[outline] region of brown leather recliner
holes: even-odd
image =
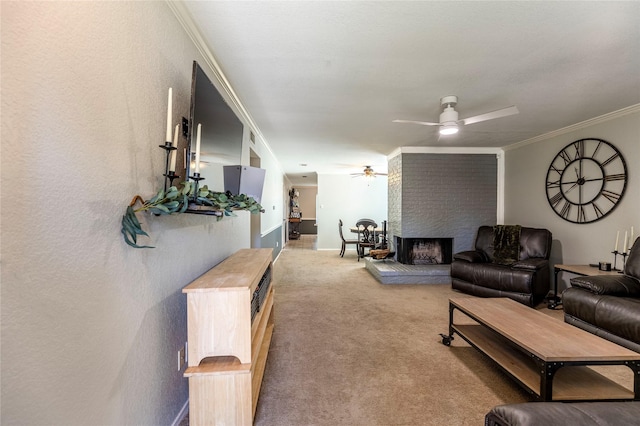
[[[493,408],[485,417],[485,426],[531,426],[548,425],[613,426],[617,425],[624,426],[635,424],[640,416],[640,401],[599,401],[595,402],[531,402],[500,405]]]
[[[562,295],[565,322],[574,325],[592,333],[640,353],[640,238],[637,238],[632,248],[626,262],[623,274],[575,277],[570,280],[571,286],[564,291]]]
[[[549,258],[551,249],[552,235],[550,231],[543,229],[520,227],[519,252],[513,262],[498,263],[494,255],[495,235],[493,226],[481,226],[478,231],[475,243],[475,250],[462,252],[455,254],[451,267],[452,288],[470,294],[481,297],[507,297],[526,305],[533,307],[542,301],[548,293],[550,284],[550,275]]]

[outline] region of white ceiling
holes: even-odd
[[[378,173],[387,171],[386,156],[400,146],[465,147],[502,147],[640,103],[640,2],[512,2],[286,1],[279,2],[185,1],[185,5],[222,70],[294,185],[314,183],[315,174],[357,173],[370,164]],[[439,100],[443,95],[458,95],[458,109],[461,119],[516,104],[520,114],[464,127],[457,135],[439,138],[436,127],[391,123],[395,119],[437,121],[441,111]]]

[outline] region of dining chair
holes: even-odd
[[[358,246],[359,240],[357,239],[352,239],[346,240],[343,235],[343,222],[340,218],[339,221],[339,233],[342,243],[340,254],[340,257],[343,257],[346,249],[346,245],[348,244],[352,244],[356,245],[356,249],[359,257],[359,253]]]
[[[378,226],[373,220],[369,219],[360,219],[356,224],[358,231],[358,262],[360,258],[365,256],[364,252],[365,248],[369,248],[369,250],[376,247],[376,239],[375,230]]]

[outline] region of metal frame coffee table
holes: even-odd
[[[504,371],[539,400],[545,401],[596,400],[640,400],[640,354],[606,340],[507,298],[483,298],[470,297],[449,299],[449,335],[442,334],[442,343],[449,346],[456,334],[497,363]],[[631,369],[633,374],[633,392],[587,366],[623,365]],[[459,311],[462,315],[459,322],[454,322],[454,311]]]

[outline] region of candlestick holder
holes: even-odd
[[[621,253],[621,255],[623,258],[623,263],[622,267],[620,271],[620,273],[624,273],[625,266],[626,262],[626,257],[630,254],[625,251]]]
[[[177,150],[177,148],[173,146],[171,141],[166,141],[164,145],[160,145],[158,146],[166,151],[165,172],[162,176],[165,176],[164,185],[164,190],[166,193],[167,187],[167,178],[170,182],[170,186],[173,186],[173,180],[180,177],[174,173],[176,171],[170,171],[169,168],[170,159],[171,151]]]
[[[201,176],[199,172],[194,172],[193,176],[189,176],[189,178],[195,181],[195,189],[193,193],[193,199],[194,203],[197,199],[199,190],[199,181],[206,179],[202,177]]]
[[[615,271],[619,271],[619,269],[617,269],[617,257],[619,253],[616,248],[616,250],[615,250],[610,253],[614,254],[614,259],[613,266],[612,270]]]
[[[165,176],[165,192],[166,190],[166,179],[169,179],[170,181],[170,186],[173,186],[173,180],[174,180],[180,177],[180,176],[175,173],[175,171],[168,171],[168,173],[166,173],[162,176]]]

